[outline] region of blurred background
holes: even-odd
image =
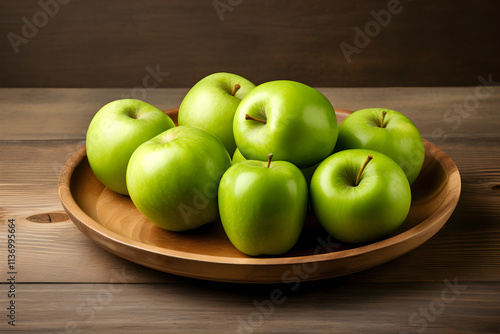
[[[464,0],[460,1],[390,0],[361,1],[319,0],[139,0],[22,0],[10,1],[0,0],[0,87],[125,87],[144,86],[154,88],[190,87],[207,74],[222,71],[239,74],[258,84],[269,80],[284,79],[296,80],[317,87],[448,86],[478,85],[478,75],[489,75],[498,78],[500,74],[500,1]]]

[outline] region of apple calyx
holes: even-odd
[[[366,166],[373,157],[374,156],[368,155],[367,159],[366,159],[361,168],[358,174],[354,185],[355,187],[358,186],[359,182],[360,182],[361,176]]]
[[[235,96],[236,92],[242,87],[238,84],[235,84],[233,89],[230,95]]]
[[[380,124],[380,128],[384,128],[384,120],[387,113],[387,111],[382,111],[382,116]]]
[[[273,155],[274,154],[270,153],[269,152],[268,159],[266,167],[269,168],[270,168],[271,161],[273,157]]]
[[[259,122],[263,124],[267,124],[267,121],[265,120],[260,119],[252,116],[248,114],[245,114],[245,120],[250,120],[248,119]]]

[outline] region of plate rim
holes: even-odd
[[[424,139],[425,148],[433,151],[433,157],[447,170],[448,182],[452,179],[457,186],[456,191],[449,191],[433,214],[425,219],[415,226],[396,235],[371,243],[350,249],[333,252],[318,254],[295,256],[262,258],[258,257],[238,258],[184,252],[160,247],[133,240],[108,229],[92,218],[76,203],[71,191],[71,179],[76,168],[86,156],[86,146],[81,147],[66,163],[61,172],[58,182],[58,191],[61,202],[65,210],[71,218],[72,222],[89,238],[90,229],[101,237],[122,245],[133,248],[139,251],[154,253],[158,255],[175,258],[186,261],[215,263],[226,265],[268,266],[305,264],[314,262],[318,263],[322,262],[361,256],[386,248],[396,246],[409,240],[417,238],[429,230],[436,229],[431,234],[412,248],[395,256],[398,257],[418,247],[429,239],[442,228],[457,206],[461,191],[461,179],[459,171],[453,160],[443,151],[435,145]],[[336,113],[351,114],[351,111],[335,108]],[[176,112],[178,108],[166,110],[167,114]],[[90,238],[103,248],[103,243],[98,242],[95,238]],[[114,253],[109,247],[105,248]]]

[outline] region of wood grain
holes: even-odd
[[[411,118],[421,132],[424,138],[438,144],[451,138],[484,137],[498,137],[498,124],[494,121],[498,119],[497,107],[500,103],[500,86],[492,86],[479,90],[480,94],[490,94],[482,99],[475,99],[477,87],[426,87],[404,88],[399,87],[381,88],[318,88],[330,100],[334,107],[352,110],[374,107],[383,107],[399,111]],[[0,140],[83,140],[89,123],[93,116],[102,106],[116,99],[127,97],[131,89],[22,89],[10,88],[1,90],[0,99],[0,110],[3,115],[8,115],[8,120],[0,122]],[[145,101],[163,110],[178,107],[188,89],[153,89],[148,91]],[[477,106],[467,111],[464,102],[471,103],[477,100]]]
[[[9,158],[0,160],[0,186],[0,222],[5,225],[7,218],[14,218],[19,222],[21,240],[20,253],[24,254],[20,263],[23,273],[22,282],[81,282],[90,281],[105,282],[110,275],[107,269],[122,266],[133,269],[140,282],[161,282],[176,279],[172,276],[163,274],[131,264],[102,250],[80,233],[70,221],[50,224],[36,224],[25,219],[31,215],[62,210],[57,193],[57,182],[60,171],[64,163],[76,150],[80,141],[19,141],[0,143],[0,156]],[[498,222],[500,214],[499,199],[500,191],[493,186],[500,184],[500,155],[494,154],[500,146],[500,138],[449,139],[438,145],[457,163],[462,179],[462,192],[459,204],[449,221],[436,236],[414,251],[388,264],[352,276],[351,280],[374,281],[430,281],[459,274],[468,280],[500,281],[500,232]],[[0,247],[0,254],[6,250]],[[46,239],[46,233],[52,237]]]
[[[27,220],[32,215],[63,212],[57,194],[57,181],[62,164],[83,145],[84,130],[96,109],[130,89],[0,89],[0,258],[6,258],[6,219],[16,218],[18,240],[18,326],[14,330],[0,320],[0,332],[5,333],[61,333],[68,322],[74,321],[75,331],[103,333],[133,332],[208,333],[236,332],[240,321],[257,310],[254,301],[261,303],[269,298],[273,289],[282,289],[287,299],[272,312],[254,332],[361,333],[415,333],[419,330],[429,333],[500,333],[499,317],[500,245],[500,137],[498,131],[500,120],[496,112],[500,107],[498,92],[481,101],[476,109],[455,128],[443,119],[444,112],[474,95],[475,87],[451,88],[424,88],[371,88],[321,89],[337,107],[358,109],[369,106],[390,106],[410,114],[427,139],[435,128],[442,128],[449,138],[435,143],[456,162],[462,176],[462,192],[458,206],[448,222],[434,237],[420,247],[400,258],[378,267],[345,277],[297,284],[298,289],[291,292],[291,285],[242,285],[207,282],[166,274],[131,263],[109,253],[84,236],[70,221],[38,223]],[[447,280],[452,282],[456,278],[459,284],[467,286],[452,303],[446,303],[442,312],[434,314],[423,330],[419,308],[437,307]],[[177,106],[186,90],[159,89],[148,92],[147,100],[165,109]],[[0,302],[5,305],[7,284],[0,284]],[[0,270],[0,281],[6,282],[6,270]],[[410,318],[416,311],[419,323],[410,323]],[[127,285],[118,280],[120,274],[125,277]],[[114,291],[108,303],[108,291]],[[95,316],[87,321],[93,309]]]
[[[500,287],[498,282],[486,283],[467,282],[457,278],[456,292],[452,291],[443,280],[433,283],[380,283],[350,284],[340,279],[289,285],[247,286],[243,289],[237,285],[187,280],[182,284],[130,284],[132,273],[116,269],[112,284],[25,284],[19,286],[18,306],[24,317],[20,318],[15,330],[10,330],[1,322],[2,333],[61,333],[67,325],[75,333],[121,333],[125,332],[168,333],[247,333],[253,328],[255,333],[393,333],[425,331],[425,333],[498,333],[500,326],[499,310]],[[270,298],[272,291],[282,291],[278,304],[271,304]],[[455,277],[448,277],[447,281],[455,286]],[[442,291],[449,302],[441,301]]]
[[[15,52],[6,35],[11,32],[22,36],[23,16],[32,22],[33,15],[42,10],[37,1],[0,3],[0,59],[0,87],[142,87],[144,77],[148,75],[146,68],[160,66],[160,71],[170,73],[158,82],[150,79],[148,84],[163,87],[190,87],[207,74],[222,71],[238,73],[257,83],[278,79],[291,79],[315,86],[359,87],[408,86],[452,86],[475,85],[477,75],[492,73],[497,80],[500,73],[500,45],[497,41],[500,29],[496,15],[500,10],[500,4],[495,0],[477,1],[401,1],[401,13],[391,15],[386,27],[373,26],[368,41],[357,42],[358,49],[347,63],[339,44],[344,42],[355,46],[356,27],[364,31],[367,24],[375,21],[371,12],[386,10],[389,2],[385,0],[350,3],[342,1],[317,0],[313,3],[301,0],[274,0],[234,1],[221,22],[211,1],[156,0],[134,1],[115,0],[103,2],[96,0],[74,0],[58,7],[59,11]]]

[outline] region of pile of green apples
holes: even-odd
[[[91,121],[87,134],[86,147],[89,164],[100,181],[113,191],[130,197],[137,209],[152,222],[169,231],[187,231],[220,219],[225,232],[234,246],[246,255],[278,255],[288,252],[298,241],[310,206],[322,227],[335,238],[344,243],[365,243],[378,240],[395,231],[406,220],[411,204],[411,186],[422,169],[425,153],[422,137],[412,120],[397,111],[379,108],[364,109],[352,113],[338,127],[335,111],[328,99],[317,90],[302,83],[284,80],[267,82],[257,86],[243,77],[228,73],[215,73],[204,78],[191,88],[180,104],[177,127],[166,113],[142,101],[130,99],[114,101],[101,108]]]

